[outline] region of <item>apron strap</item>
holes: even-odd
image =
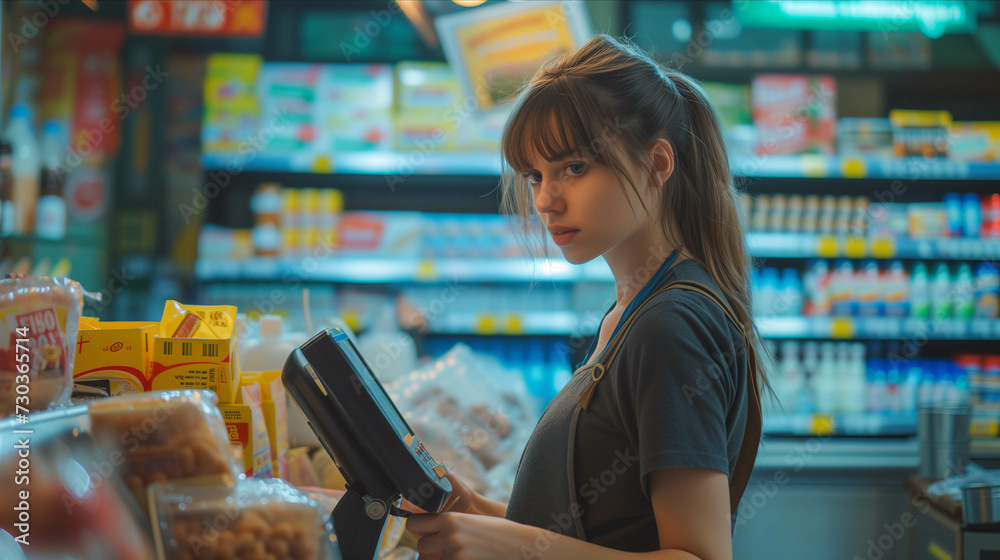
[[[625,337],[639,311],[658,295],[672,289],[682,289],[702,294],[714,302],[723,310],[731,324],[740,332],[747,353],[748,367],[748,396],[749,406],[746,426],[736,464],[730,476],[729,484],[731,513],[735,514],[750,477],[755,461],[762,432],[762,418],[759,387],[755,356],[755,350],[743,325],[737,321],[735,315],[727,303],[712,290],[703,284],[686,280],[680,280],[671,283],[650,295],[624,323],[618,333],[608,344],[609,348],[591,370],[592,382],[579,398],[580,407],[586,412],[598,384],[623,345]]]

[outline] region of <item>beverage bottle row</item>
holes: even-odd
[[[36,139],[31,107],[24,104],[15,104],[11,109],[9,122],[0,141],[0,235],[26,235],[33,234],[46,239],[61,239],[65,237],[67,224],[67,206],[64,197],[64,178],[63,161],[66,151],[66,141],[62,125],[56,120],[46,121],[43,127],[41,143]]]

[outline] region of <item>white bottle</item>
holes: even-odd
[[[259,338],[256,343],[250,342],[246,350],[240,349],[240,364],[243,372],[256,372],[281,370],[295,347],[283,341],[282,336],[283,325],[281,315],[261,315],[259,323]]]
[[[12,146],[12,154],[11,171],[13,179],[14,226],[12,231],[16,234],[29,234],[34,232],[34,228],[39,191],[39,182],[41,167],[38,143],[34,131],[30,106],[23,104],[14,104],[10,112],[10,119],[5,132],[5,136]]]
[[[835,367],[837,408],[840,413],[846,412],[853,406],[849,402],[852,396],[850,392],[851,374],[851,367],[850,348],[849,344],[845,342],[841,342],[836,345],[836,352]]]
[[[798,343],[794,341],[785,341],[782,345],[781,374],[783,384],[781,398],[781,406],[786,413],[796,413],[800,411],[801,406],[801,394],[804,384],[804,376],[801,364],[798,358],[799,348]]]
[[[842,407],[844,412],[856,414],[865,413],[867,406],[867,377],[865,357],[865,346],[861,343],[852,343],[850,347],[849,372],[844,393],[846,398]]]
[[[66,236],[67,220],[67,206],[64,196],[61,158],[65,150],[65,143],[62,132],[62,128],[58,121],[50,120],[45,123],[43,129],[43,136],[41,146],[42,165],[40,191],[40,197],[38,201],[36,223],[36,232],[38,237],[55,240],[62,239]]]
[[[358,348],[367,363],[383,385],[389,384],[411,372],[417,366],[417,354],[415,344],[412,338],[398,328],[393,303],[387,302],[380,310],[372,328],[360,337]]]
[[[825,414],[833,414],[839,411],[839,405],[834,346],[833,342],[824,342],[821,347],[821,354],[815,384],[815,401],[817,413]]]

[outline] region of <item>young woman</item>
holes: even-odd
[[[453,475],[454,494],[445,514],[411,516],[407,528],[419,536],[420,558],[482,558],[611,559],[631,557],[720,560],[732,558],[732,521],[756,455],[760,432],[760,390],[765,381],[755,350],[762,346],[751,316],[747,255],[721,129],[714,108],[697,85],[683,74],[663,69],[633,45],[602,35],[537,73],[520,96],[502,137],[502,151],[506,163],[503,204],[527,225],[535,211],[568,261],[579,264],[603,256],[615,276],[616,300],[603,319],[587,359],[544,412],[522,456],[509,505],[482,498]]]

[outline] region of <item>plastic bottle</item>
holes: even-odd
[[[780,305],[777,307],[780,314],[788,316],[801,316],[802,314],[804,297],[802,285],[797,270],[790,268],[782,269],[780,287]]]
[[[973,317],[975,309],[976,296],[971,268],[967,263],[963,263],[960,267],[956,276],[953,295],[954,311],[954,315],[956,319],[960,319],[967,320]]]
[[[827,316],[830,312],[829,290],[830,275],[829,266],[826,260],[818,259],[811,262],[806,272],[803,276],[803,287],[805,298],[804,314],[810,316]]]
[[[861,265],[857,275],[858,297],[858,315],[865,317],[875,317],[884,315],[885,304],[881,290],[882,284],[877,263],[873,260],[866,260]]]
[[[281,194],[281,186],[274,183],[260,184],[251,200],[251,207],[254,214],[254,226],[252,232],[252,238],[256,256],[273,257],[280,255],[283,240],[279,229],[281,225],[281,214],[283,202]]]
[[[946,232],[949,237],[957,237],[962,235],[964,222],[963,215],[963,207],[961,195],[957,193],[947,193],[944,197],[944,203],[946,219]]]
[[[251,341],[246,349],[240,348],[240,367],[245,372],[257,372],[279,370],[283,368],[285,362],[295,347],[282,341],[283,322],[280,315],[261,315],[259,322],[259,337],[256,342]]]
[[[974,194],[965,194],[963,198],[963,232],[965,237],[970,238],[978,238],[980,234],[982,223],[981,204],[978,196]]]
[[[804,377],[801,364],[798,359],[799,347],[796,341],[784,341],[782,345],[781,372],[782,382],[780,394],[778,398],[781,405],[786,412],[800,412],[800,398],[804,383]]]
[[[29,234],[34,232],[41,166],[38,143],[34,131],[30,106],[23,104],[16,104],[11,107],[10,118],[5,133],[7,140],[12,144],[12,160],[11,169],[13,180],[13,191],[14,222],[13,233]]]
[[[845,259],[838,262],[835,267],[830,282],[830,298],[831,308],[830,313],[835,316],[849,316],[856,315],[857,303],[856,288],[854,274],[854,267],[851,261]]]
[[[383,385],[391,383],[411,372],[417,366],[417,354],[414,341],[410,336],[399,329],[395,314],[395,305],[391,302],[386,302],[381,308],[371,329],[359,337],[358,348],[364,358]]]
[[[868,376],[867,399],[869,412],[876,413],[884,412],[887,408],[887,399],[886,360],[879,358],[874,359],[869,359],[867,363]]]
[[[67,206],[64,198],[63,175],[61,167],[61,158],[65,150],[65,142],[62,131],[62,127],[58,121],[50,120],[44,124],[41,147],[42,167],[40,178],[40,197],[38,201],[36,223],[36,232],[39,237],[47,239],[61,239],[65,237],[67,224]]]
[[[8,142],[0,140],[0,235],[11,235],[14,229],[13,182],[13,177],[11,172],[12,158],[12,150],[11,146]]]
[[[824,414],[832,414],[839,411],[839,402],[837,390],[836,368],[833,342],[824,342],[821,347],[821,354],[815,386],[815,399],[817,412]]]
[[[976,290],[974,316],[977,318],[994,319],[1000,316],[1000,270],[995,263],[984,262],[977,265],[975,282]]]
[[[935,388],[933,364],[927,360],[919,360],[920,366],[920,379],[918,393],[918,404],[921,406],[926,406],[934,403],[934,392]]]
[[[930,298],[930,284],[926,268],[923,263],[917,263],[914,267],[910,277],[910,303],[911,317],[917,319],[929,319],[931,307]]]
[[[776,268],[766,267],[762,269],[758,278],[760,295],[760,308],[763,312],[763,316],[773,316],[779,314],[780,305],[779,278],[778,272]]]
[[[886,393],[885,410],[890,413],[897,414],[901,411],[902,405],[900,397],[901,395],[901,375],[893,360],[886,359],[885,362],[886,384]]]
[[[835,370],[837,411],[842,413],[848,411],[851,405],[848,402],[851,396],[849,392],[850,387],[851,367],[850,347],[848,343],[844,342],[840,342],[835,345]]]
[[[908,317],[910,308],[909,293],[909,280],[904,266],[899,260],[890,261],[882,279],[883,291],[883,299],[885,303],[884,315],[888,317],[903,318]]]
[[[900,386],[898,399],[900,404],[900,412],[906,414],[911,414],[915,412],[917,407],[918,391],[920,380],[920,369],[910,361],[900,367]]]
[[[865,350],[863,343],[852,343],[849,350],[850,354],[849,367],[844,392],[845,400],[842,406],[843,412],[856,414],[866,412],[867,384]]]
[[[946,263],[939,263],[936,267],[934,275],[931,283],[931,318],[936,319],[947,319],[951,318],[953,308],[951,295],[952,289],[952,283],[949,269]]]

